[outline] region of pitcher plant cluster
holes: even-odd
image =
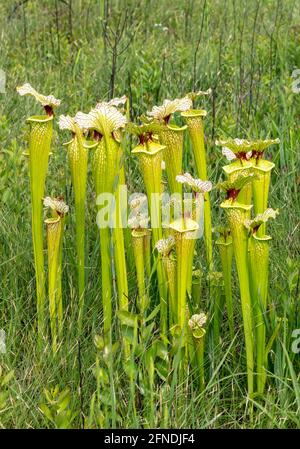
[[[61,115],[57,120],[59,128],[65,136],[64,146],[73,188],[74,206],[68,207],[58,191],[56,197],[45,196],[46,181],[53,136],[54,112],[61,102],[52,96],[41,95],[27,83],[17,89],[20,95],[31,95],[44,107],[45,115],[32,116],[27,119],[30,129],[29,147],[27,151],[30,180],[33,248],[36,284],[37,324],[39,345],[51,341],[52,352],[57,355],[63,335],[65,299],[62,291],[64,227],[67,214],[75,216],[74,243],[77,256],[77,330],[79,339],[84,331],[83,323],[86,310],[87,282],[86,270],[87,262],[86,240],[88,223],[86,219],[87,185],[91,182],[96,200],[99,240],[102,320],[99,324],[100,333],[94,338],[97,350],[96,375],[99,391],[107,385],[111,390],[110,400],[103,402],[97,393],[93,399],[101,412],[98,416],[99,424],[104,425],[109,414],[116,406],[113,378],[114,357],[117,351],[121,351],[125,370],[131,382],[130,407],[136,417],[136,384],[139,366],[143,375],[139,378],[143,390],[145,419],[154,422],[156,385],[160,383],[163,396],[170,394],[175,376],[184,385],[188,371],[193,373],[193,382],[203,393],[208,377],[208,342],[211,338],[217,348],[220,342],[225,314],[231,340],[235,338],[239,307],[242,313],[246,355],[245,369],[248,383],[248,394],[263,393],[267,381],[269,345],[267,341],[266,318],[268,311],[268,273],[270,237],[266,230],[268,218],[275,218],[278,212],[268,208],[270,176],[274,164],[263,158],[264,151],[279,140],[221,140],[217,142],[230,163],[222,168],[227,179],[218,186],[226,195],[221,207],[225,213],[224,221],[217,229],[219,236],[215,244],[220,257],[214,259],[210,194],[214,186],[209,182],[204,128],[205,110],[194,106],[203,96],[210,96],[210,91],[191,93],[180,99],[166,100],[139,118],[139,124],[128,121],[128,101],[125,96],[97,104],[87,113],[79,111],[75,116]],[[143,192],[128,194],[125,165],[126,158],[136,162],[143,181]],[[184,167],[187,138],[191,143],[193,173],[188,173]],[[233,259],[236,265],[240,295],[237,304],[233,294]],[[207,282],[210,290],[209,301],[202,300],[203,286]],[[163,423],[167,425],[168,410],[162,408]],[[45,241],[48,255],[47,271],[44,257]],[[118,319],[119,330],[115,332],[115,315]],[[222,272],[214,271],[216,265],[221,265]],[[199,263],[203,254],[205,263]]]

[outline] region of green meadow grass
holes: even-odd
[[[281,143],[266,154],[277,165],[272,174],[269,206],[281,209],[278,219],[270,225],[271,244],[268,328],[270,333],[279,317],[285,318],[270,355],[270,376],[264,398],[246,402],[246,382],[242,323],[236,273],[233,280],[236,339],[230,342],[226,318],[221,327],[222,342],[217,348],[208,336],[205,357],[207,385],[202,394],[187,380],[172,385],[166,399],[159,388],[155,391],[156,415],[150,426],[218,428],[300,428],[300,354],[292,351],[293,331],[300,328],[299,295],[299,214],[300,94],[292,91],[292,71],[300,67],[300,13],[297,0],[237,1],[164,0],[82,1],[30,1],[24,2],[10,1],[0,4],[0,68],[7,74],[6,93],[0,93],[0,327],[6,332],[6,353],[0,354],[0,428],[35,428],[56,426],[41,411],[41,403],[49,405],[44,392],[58,385],[60,390],[70,389],[70,401],[66,410],[76,415],[70,427],[97,427],[97,420],[90,414],[93,395],[97,388],[94,373],[97,351],[93,340],[102,328],[99,243],[93,187],[89,168],[87,211],[87,278],[86,310],[83,321],[84,334],[79,354],[75,324],[77,293],[74,210],[74,201],[63,136],[55,125],[53,148],[46,184],[47,195],[63,195],[71,210],[65,228],[63,264],[64,338],[59,356],[54,363],[49,345],[41,357],[37,350],[35,284],[30,223],[30,193],[26,158],[21,154],[26,148],[27,129],[24,120],[38,110],[33,101],[19,98],[16,85],[29,82],[39,91],[63,99],[58,112],[72,115],[79,110],[86,112],[99,100],[126,94],[130,101],[130,114],[133,119],[167,98],[180,97],[191,90],[213,88],[213,94],[202,103],[208,113],[205,123],[209,178],[215,185],[221,178],[222,158],[220,148],[214,145],[215,139],[225,137],[280,138]],[[132,391],[118,355],[115,361],[113,383],[107,392],[116,391],[116,409],[104,418],[104,426],[114,422],[121,427],[143,427],[145,422],[139,408],[134,412]],[[144,191],[136,160],[129,155],[129,141],[125,161],[129,191]],[[199,242],[197,263],[204,271],[201,308],[208,310],[211,300],[206,280],[203,242]],[[221,196],[215,189],[211,194],[213,227],[225,222],[220,207]],[[188,139],[185,140],[184,167],[195,172]],[[137,296],[133,273],[129,272],[129,306],[133,305]],[[221,270],[218,248],[214,245],[215,268]],[[171,406],[174,398],[182,397],[178,411]],[[137,379],[136,400],[138,405],[142,393]],[[3,376],[13,370],[13,376],[2,386]],[[114,323],[115,338],[120,339],[116,317]],[[164,407],[169,419],[164,418]]]

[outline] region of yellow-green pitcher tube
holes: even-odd
[[[132,153],[137,155],[139,159],[139,163],[143,178],[149,202],[152,233],[152,246],[154,249],[156,244],[162,237],[161,214],[161,199],[162,159],[162,151],[166,147],[157,143],[151,142],[149,145],[149,150],[145,149],[143,145],[139,145],[132,150]],[[160,302],[161,330],[164,335],[167,330],[167,291],[164,273],[161,259],[157,258],[157,273]]]
[[[105,345],[109,345],[111,341],[112,303],[112,279],[111,256],[111,234],[109,226],[99,228],[100,234],[101,269],[102,302],[103,310],[103,328]],[[113,182],[112,177],[112,163],[108,164],[108,157],[104,138],[102,139],[94,150],[93,167],[93,172],[96,194],[97,198],[102,193],[110,193],[109,187],[112,189]],[[110,170],[108,173],[108,165],[110,165]],[[105,177],[107,173],[109,176]]]
[[[231,340],[235,339],[234,338],[234,319],[233,310],[232,287],[232,266],[233,252],[232,237],[227,235],[226,239],[222,236],[215,242],[218,246],[220,255],[223,274],[226,306],[228,319],[228,323]]]
[[[244,329],[246,351],[247,367],[247,373],[248,393],[250,397],[253,393],[254,385],[253,379],[254,363],[253,323],[252,314],[252,306],[249,281],[248,268],[248,235],[244,223],[247,218],[248,213],[252,206],[226,200],[220,205],[225,210],[229,223],[233,244],[233,250],[235,258],[239,282]]]
[[[105,345],[109,345],[111,343],[112,311],[112,283],[111,260],[111,253],[110,242],[111,238],[110,229],[107,227],[100,230],[100,238],[101,260],[101,271],[102,293],[103,319],[103,329]]]
[[[194,250],[195,244],[194,242],[193,248],[192,248],[190,253],[188,254],[187,255],[186,263],[187,267],[187,286],[186,284],[187,289],[187,293],[190,298],[191,296],[192,286],[193,268]],[[197,224],[199,222],[195,220]]]
[[[151,269],[152,271],[151,264],[151,232],[150,232],[145,236],[144,241],[144,260],[146,272],[148,280],[148,282],[151,276]]]
[[[207,320],[207,316],[202,312],[199,314],[193,315],[188,322],[189,328],[191,333],[195,348],[195,352],[197,364],[199,380],[199,387],[201,393],[205,387],[204,364],[204,350],[206,330],[204,328]]]
[[[199,372],[199,388],[201,393],[204,390],[205,386],[204,364],[204,346],[205,336],[203,336],[203,337],[196,340],[195,338],[196,354],[197,364]]]
[[[120,204],[120,210],[121,216],[125,221],[122,223],[123,227],[123,239],[124,243],[126,260],[127,264],[126,263],[127,270],[125,270],[129,272],[134,270],[135,264],[132,246],[131,243],[131,229],[127,225],[127,201]],[[125,168],[123,163],[120,170],[119,184],[118,189],[120,192],[120,186],[126,186]],[[124,151],[123,147],[122,145],[123,153]],[[127,275],[126,278],[127,281]]]
[[[197,223],[199,227],[203,226],[201,217],[203,217],[204,213],[203,214],[205,200],[204,199],[204,195],[200,193],[196,193],[196,197],[194,201],[193,200],[194,206],[192,213],[191,218]],[[194,248],[193,251],[188,255],[187,264],[188,273],[187,288],[187,292],[190,298],[192,295],[193,273],[193,268]],[[198,300],[199,301],[200,299],[200,294]]]
[[[189,110],[181,113],[181,114],[187,124],[190,137],[191,138],[197,173],[200,179],[205,180],[207,179],[207,170],[206,155],[204,135],[203,119],[206,115],[206,110]],[[205,202],[204,203],[204,231],[206,255],[208,266],[210,270],[213,268],[212,247],[212,235],[211,212],[210,197],[208,191],[204,195]]]
[[[116,272],[119,309],[122,310],[128,310],[128,292],[127,269],[125,253],[124,227],[123,218],[124,220],[123,208],[127,206],[127,202],[125,203],[122,202],[122,189],[125,184],[125,180],[124,167],[122,166],[120,170],[119,181],[115,197],[116,211],[116,222],[113,231],[114,253],[115,266]],[[125,338],[123,340],[123,345],[125,360],[130,356],[129,344]]]
[[[210,294],[210,300],[213,306],[213,332],[214,346],[217,347],[220,345],[220,332],[221,328],[222,308],[222,301],[223,279],[223,272],[210,272],[208,275]]]
[[[146,310],[148,303],[148,299],[146,290],[145,275],[144,249],[144,240],[147,234],[148,234],[147,230],[141,229],[134,229],[132,232],[132,243],[135,261],[136,269],[137,280],[138,292],[138,308],[140,313],[144,314]]]
[[[193,270],[192,277],[192,288],[191,292],[192,298],[195,303],[200,305],[201,301],[202,281],[202,275],[203,275],[200,269],[195,269],[197,270]]]
[[[204,199],[204,195],[200,193],[196,193],[196,197],[194,201],[193,202],[194,206],[192,211],[191,218],[198,224],[198,228],[197,232],[202,225],[201,220],[202,222],[201,217],[203,217]],[[187,268],[187,292],[189,297],[191,297],[192,293],[193,271],[194,248],[193,246],[193,250],[188,254],[187,262],[186,260]]]
[[[269,243],[272,237],[266,235],[261,237],[254,234],[252,234],[249,239],[249,264],[251,288],[251,292],[255,317],[254,317],[256,333],[257,381],[257,390],[259,394],[263,394],[266,378],[267,360],[265,352],[266,346],[266,336],[265,315],[267,308],[268,284],[269,247]]]
[[[177,323],[177,319],[176,296],[176,262],[175,258],[171,255],[167,255],[162,257],[163,264],[166,275],[168,285],[169,313],[169,327]]]
[[[236,178],[242,175],[247,176],[252,172],[253,164],[251,161],[240,160],[236,160],[230,164],[222,167],[227,177],[230,182],[234,182]],[[237,197],[237,201],[242,204],[250,205],[252,200],[252,183],[248,183],[243,186],[239,193]]]
[[[115,193],[118,185],[118,180],[120,168],[120,145],[112,136],[105,134],[100,141],[95,149],[93,164],[93,172],[97,198],[103,193]],[[103,322],[105,344],[111,344],[112,312],[112,265],[111,242],[111,231],[109,226],[104,227],[100,227],[101,273],[102,271],[102,290],[103,314],[104,324]],[[120,271],[120,259],[121,255],[118,253],[117,258],[117,274],[119,277],[119,287],[124,279],[123,274]],[[119,241],[123,236],[122,228],[117,226],[114,231],[115,235]],[[123,250],[118,245],[114,245],[118,252]],[[117,215],[119,225],[119,212]],[[119,289],[123,291],[123,287]]]
[[[261,159],[258,159],[256,164],[253,166],[253,170],[256,175],[255,179],[253,181],[253,201],[254,211],[255,215],[263,213],[267,209],[268,205],[269,188],[270,184],[271,170],[274,168],[275,164],[269,161]],[[266,223],[262,223],[257,232],[257,236],[264,236],[266,232]]]
[[[122,186],[124,186],[125,180],[124,170],[123,166],[120,170],[120,176],[115,196],[116,202],[116,222],[115,226],[113,230],[114,244],[114,250],[116,271],[117,277],[117,285],[119,301],[119,308],[123,310],[128,310],[128,291],[127,272],[125,252],[125,248],[123,228],[123,207],[126,208],[126,204],[122,202]]]
[[[61,215],[60,220],[60,224],[61,228],[60,237],[59,256],[58,260],[57,281],[57,293],[56,297],[58,324],[58,336],[59,340],[61,340],[63,335],[63,310],[62,287],[62,267],[63,245],[63,238],[65,222],[65,217]]]
[[[77,113],[75,119],[81,129],[88,129],[93,132],[94,139],[98,143],[94,150],[92,168],[96,194],[96,201],[98,206],[97,223],[99,228],[100,236],[101,267],[102,279],[103,324],[104,336],[104,344],[110,346],[112,339],[112,263],[113,256],[112,251],[111,226],[113,225],[113,214],[115,211],[115,195],[119,180],[120,164],[120,159],[122,154],[120,147],[121,130],[124,126],[126,122],[126,118],[118,111],[116,107],[105,102],[101,102],[87,114],[80,112]],[[101,216],[100,211],[100,206],[105,206],[108,200],[108,220],[103,223],[99,222]],[[102,195],[108,195],[104,198]]]
[[[176,176],[181,174],[182,170],[183,148],[184,132],[187,128],[187,126],[180,127],[176,125],[172,124],[173,125],[166,125],[161,127],[161,131],[159,135],[160,142],[166,147],[164,151],[163,160],[164,158],[168,181],[171,193],[177,193],[182,194],[182,184],[176,181]]]
[[[40,343],[45,334],[46,329],[45,310],[45,279],[44,266],[43,243],[43,209],[42,202],[45,190],[45,183],[53,131],[53,116],[32,116],[26,121],[30,125],[29,148],[29,162],[30,184],[32,208],[32,234],[34,255],[37,298],[38,335]]]
[[[190,255],[193,253],[196,240],[195,237],[195,232],[198,228],[198,224],[192,219],[179,219],[169,225],[175,238],[177,261],[177,286],[176,290],[177,308],[177,323],[182,331],[184,330],[186,322],[186,308],[187,304],[186,299],[189,275],[188,277],[189,264],[186,261],[191,260]]]
[[[41,104],[44,108],[46,115],[31,116],[26,121],[30,125],[29,146],[28,157],[29,155],[29,167],[32,210],[32,232],[35,268],[37,299],[38,339],[38,345],[40,346],[45,335],[46,328],[45,311],[45,278],[44,267],[43,244],[43,228],[42,201],[44,196],[45,184],[53,130],[53,119],[54,109],[62,103],[52,95],[46,96],[37,92],[28,82],[20,86],[17,86],[17,91],[21,96],[30,95],[34,97],[37,102]]]

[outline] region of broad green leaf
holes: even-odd
[[[123,310],[119,310],[117,313],[118,317],[123,325],[130,326],[128,327],[133,327],[137,326],[139,315]]]
[[[158,313],[160,309],[160,305],[157,305],[154,309],[144,321],[147,322],[153,320]]]

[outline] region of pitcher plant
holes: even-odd
[[[45,115],[35,115],[28,118],[26,122],[30,126],[28,157],[29,157],[29,167],[31,198],[32,226],[32,235],[35,269],[37,304],[38,338],[40,344],[45,334],[46,327],[45,308],[45,277],[44,266],[43,243],[43,212],[42,200],[44,196],[45,188],[45,184],[48,167],[48,163],[53,133],[53,125],[54,109],[60,105],[60,101],[51,95],[47,96],[40,94],[28,83],[16,88],[20,96],[27,95],[31,95],[44,107]]]

